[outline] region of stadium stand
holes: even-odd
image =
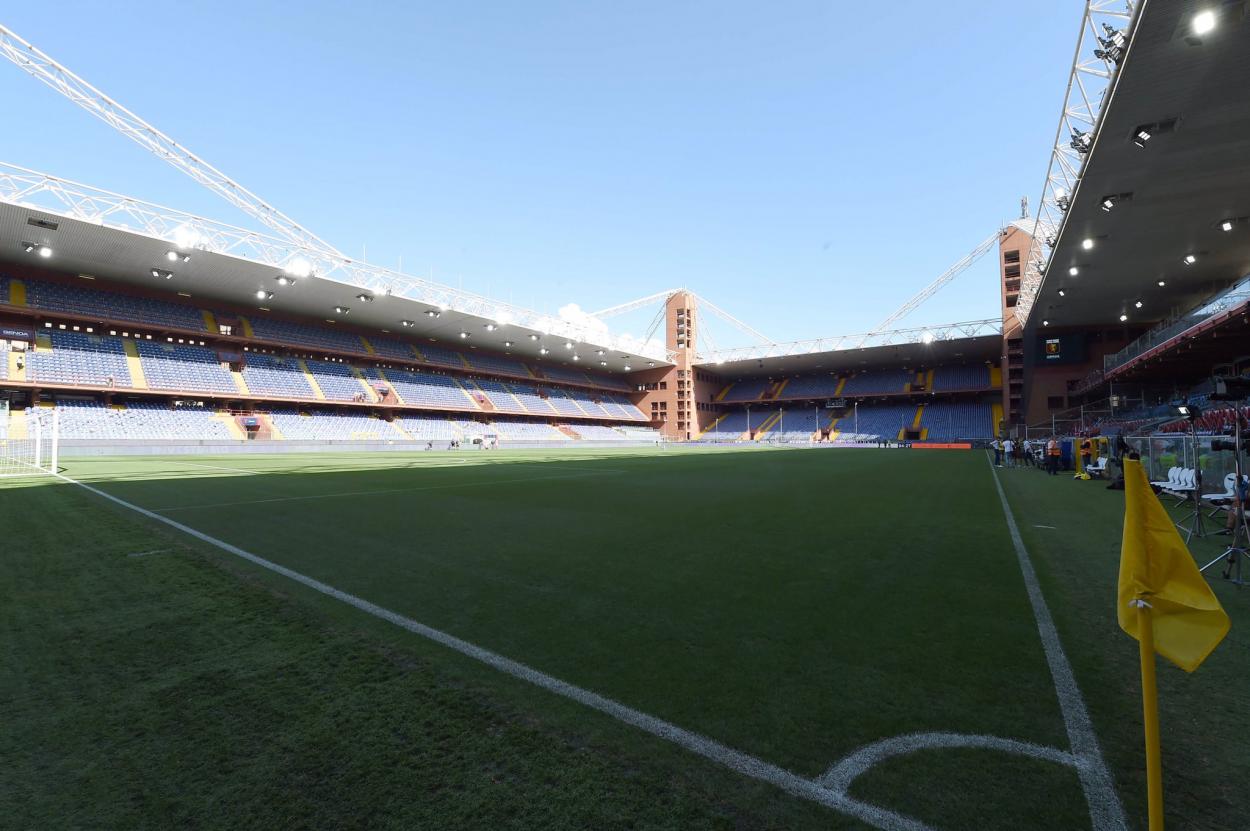
[[[992,408],[988,403],[957,402],[925,404],[921,419],[921,427],[927,429],[925,440],[985,439],[992,438],[994,434]],[[861,407],[861,428],[864,411]]]
[[[414,441],[423,442],[431,441],[441,443],[464,438],[464,431],[458,428],[454,422],[443,417],[405,414],[395,419],[395,424]]]
[[[562,442],[571,440],[569,436],[547,423],[521,419],[501,417],[493,420],[491,424],[496,434],[503,440],[518,441]]]
[[[233,438],[226,424],[213,410],[204,408],[171,408],[167,404],[138,402],[109,406],[94,401],[62,399],[56,405],[60,413],[60,430],[62,439],[82,439],[209,440],[225,440]]]
[[[527,411],[534,414],[549,415],[555,415],[560,413],[546,398],[542,397],[536,388],[520,383],[508,383],[507,388],[520,401]]]
[[[221,363],[217,355],[210,349],[197,346],[178,345],[144,340],[135,342],[141,366],[149,388],[156,389],[234,394],[238,391],[228,368]]]
[[[946,366],[934,368],[932,391],[943,391],[985,389],[989,388],[991,384],[989,367],[983,364],[967,366]]]
[[[825,397],[833,397],[837,392],[841,379],[833,375],[816,375],[791,378],[783,389],[779,399],[810,397],[814,398]]]
[[[255,338],[278,343],[286,343],[354,354],[366,353],[364,345],[359,336],[348,332],[334,330],[327,327],[321,327],[262,317],[249,317],[248,321]]]
[[[284,358],[250,351],[246,357],[246,363],[241,374],[250,392],[255,396],[272,395],[282,397],[307,399],[316,397],[297,360],[289,357]]]
[[[381,357],[408,360],[416,360],[417,356],[410,344],[389,338],[370,336],[367,342],[373,347],[375,354]]]
[[[521,362],[510,358],[491,355],[474,351],[463,354],[473,369],[489,372],[494,372],[521,377],[529,377],[530,374]]]
[[[390,384],[403,402],[408,405],[460,410],[478,410],[464,388],[449,376],[398,368],[388,368],[384,370],[372,370],[372,376]]]
[[[497,411],[508,413],[523,414],[529,412],[502,382],[480,378],[466,380],[465,385],[471,393],[480,390],[487,398]]]
[[[546,390],[548,395],[547,400],[552,407],[561,415],[580,417],[584,417],[588,414],[571,398],[570,398],[565,390],[560,388],[550,388]]]
[[[729,387],[719,399],[725,402],[748,402],[757,400],[769,387],[771,383],[768,379],[751,379],[736,382]]]
[[[768,438],[786,441],[806,441],[812,438],[820,428],[821,418],[816,409],[811,407],[785,409],[783,413],[773,425],[767,434]]]
[[[857,420],[849,415],[842,417],[835,426],[839,432],[838,439],[845,441],[872,441],[880,439],[893,440],[897,438],[901,430],[912,425],[916,416],[917,406],[913,404],[886,404],[882,405],[859,405]]]
[[[466,368],[466,362],[462,357],[462,353],[431,344],[422,344],[416,347],[426,362],[432,364],[462,370]]]
[[[275,409],[268,412],[269,419],[284,440],[399,440],[403,438],[386,421],[366,415],[338,413],[333,411],[313,410],[302,411],[281,409]]]
[[[892,393],[900,393],[906,391],[906,386],[915,376],[914,371],[899,369],[890,369],[886,370],[870,370],[859,373],[847,379],[842,391],[842,395],[866,395]],[[861,419],[863,413],[861,407]]]
[[[304,361],[305,365],[320,389],[328,400],[349,401],[365,401],[365,391],[360,378],[350,366],[343,363],[309,358]]]
[[[105,320],[128,321],[200,331],[206,331],[204,316],[197,308],[172,302],[118,294],[82,286],[25,279],[26,305],[32,308],[89,316]],[[0,301],[9,302],[9,277],[0,274]]]
[[[604,425],[587,424],[583,425],[564,425],[577,435],[578,439],[585,441],[619,441],[626,440],[626,435],[622,430]]]
[[[55,384],[115,387],[130,387],[132,383],[121,339],[77,332],[52,330],[38,335],[35,351],[26,352],[26,374],[28,380]]]

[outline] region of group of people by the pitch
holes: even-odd
[[[1001,440],[996,438],[991,441],[990,448],[994,454],[994,463],[996,467],[1044,467],[1050,475],[1057,475],[1062,454],[1060,442],[1055,435],[1043,440],[1033,440],[1026,438],[1019,442],[1010,437]],[[1092,450],[1089,441],[1085,440],[1081,448],[1083,464],[1089,466]]]

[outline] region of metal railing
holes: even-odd
[[[1138,338],[1116,353],[1104,357],[1103,375],[1108,374],[1152,349],[1169,341],[1204,323],[1217,315],[1228,312],[1250,303],[1250,275],[1203,302],[1189,312],[1171,321],[1166,321]]]

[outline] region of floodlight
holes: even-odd
[[[1134,304],[1135,308],[1141,309],[1143,305],[1143,301],[1139,300],[1136,300]]]
[[[605,354],[605,350],[601,349],[596,350],[596,355],[602,356]]]
[[[287,275],[281,275],[275,278],[279,285],[284,287],[289,286],[294,284],[295,280]]]
[[[1057,294],[1061,297],[1065,297],[1066,293],[1064,289],[1059,289]]]
[[[1234,224],[1231,220],[1224,220],[1221,224],[1221,230],[1225,232],[1230,232],[1233,230]]]
[[[528,336],[531,341],[537,341],[541,338],[538,334],[532,333]]]
[[[602,366],[608,366],[607,361],[602,361],[602,360],[598,363]]]
[[[1215,28],[1217,21],[1214,11],[1210,10],[1205,10],[1196,14],[1192,20],[1192,30],[1194,34],[1200,36],[1208,33]]]
[[[1163,287],[1167,285],[1165,280],[1160,280],[1156,283],[1159,287]]]
[[[256,291],[255,295],[257,299],[262,300],[266,300],[272,298],[275,293],[261,289]]]
[[[488,323],[483,327],[488,331],[495,331],[498,327],[493,323]]]
[[[624,366],[624,370],[627,371],[631,371],[632,367],[628,364],[627,364],[625,365]]]
[[[1079,153],[1084,154],[1088,153],[1092,144],[1092,138],[1090,134],[1086,132],[1078,130],[1072,130],[1071,136],[1070,147]]]
[[[513,346],[514,345],[512,341],[504,341],[504,346],[509,348]]]
[[[574,348],[574,344],[570,341],[566,341],[564,344],[564,348],[571,350]]]
[[[411,320],[401,320],[400,323],[402,327],[410,328],[414,326],[415,322]]]
[[[424,312],[426,316],[432,318],[437,318],[440,316],[441,312],[435,309],[431,309]]]
[[[350,308],[343,306],[335,306],[334,311],[336,314],[345,315],[350,312]]]
[[[308,260],[301,257],[296,257],[285,266],[284,271],[289,275],[296,278],[301,278],[308,277],[312,271],[312,267]]]
[[[1196,255],[1191,254],[1187,254],[1183,260],[1184,264],[1191,265],[1195,263],[1197,259]]]
[[[1135,134],[1133,138],[1133,143],[1137,146],[1143,148],[1145,147],[1147,142],[1153,137],[1149,129],[1141,128]]]
[[[922,334],[921,339],[922,343],[927,344],[932,343],[935,338],[934,334],[930,331],[926,331]]]
[[[368,293],[363,293],[356,295],[356,299],[362,302],[372,302],[374,299],[373,295]]]
[[[469,333],[465,332],[466,331],[461,331],[458,336],[462,339],[467,339],[470,337]]]
[[[166,255],[166,259],[171,262],[189,262],[190,258],[190,255],[185,253],[174,250],[169,250]]]
[[[168,280],[172,278],[173,274],[169,271],[156,268],[152,268],[150,271],[151,275],[156,278]]]
[[[50,258],[52,255],[52,251],[50,247],[46,245],[41,245],[38,249],[38,255],[42,258]]]
[[[1082,249],[1087,250],[1091,250],[1094,246],[1094,240],[1091,238],[1087,238],[1082,241],[1081,245]]]
[[[1121,314],[1119,317],[1120,322],[1126,322],[1128,318],[1127,314]]]
[[[547,348],[543,347],[539,350],[540,355],[545,355],[549,354],[549,350]]]
[[[1049,321],[1047,320],[1043,320],[1041,324],[1045,327],[1049,325]]]
[[[1074,277],[1078,276],[1079,272],[1079,267],[1073,266],[1069,268],[1068,272],[1070,276]]]
[[[25,253],[30,253],[36,249],[36,244],[29,242],[23,242],[22,245]]]
[[[1113,196],[1105,196],[1099,205],[1103,211],[1108,212],[1116,205],[1117,197]]]
[[[579,356],[575,354],[572,356],[572,360],[576,362],[580,360]]]

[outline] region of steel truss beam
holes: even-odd
[[[1001,334],[1003,321],[999,318],[979,320],[934,326],[909,328],[864,334],[856,334],[827,338],[752,346],[713,351],[696,355],[698,363],[716,363],[786,357],[895,345],[926,343]]]
[[[143,147],[262,223],[280,236],[301,247],[341,257],[341,253],[327,243],[138,116],[4,26],[0,24],[0,54],[26,72]]]
[[[277,271],[298,271],[370,291],[418,301],[426,305],[533,330],[653,360],[671,361],[673,356],[662,346],[650,346],[633,338],[612,336],[590,325],[582,325],[385,268],[353,260],[163,206],[0,162],[0,201],[163,240],[183,249],[204,251],[270,265]]]
[[[1092,155],[1100,137],[1102,118],[1118,80],[1118,68],[1127,58],[1140,12],[1148,0],[1087,0],[1082,17],[1079,35],[1032,235],[1033,240],[1024,264],[1015,314],[1022,325],[1026,323],[1048,269],[1054,248],[1063,231],[1067,210],[1077,197],[1085,161]],[[1120,32],[1123,38],[1118,59],[1105,48],[1108,35],[1104,25]],[[1082,151],[1072,147],[1079,135],[1089,140]]]
[[[980,243],[968,254],[925,287],[865,336],[865,340],[872,335],[885,331],[893,324],[913,311],[984,256],[1000,240],[1003,230],[999,229]]]

